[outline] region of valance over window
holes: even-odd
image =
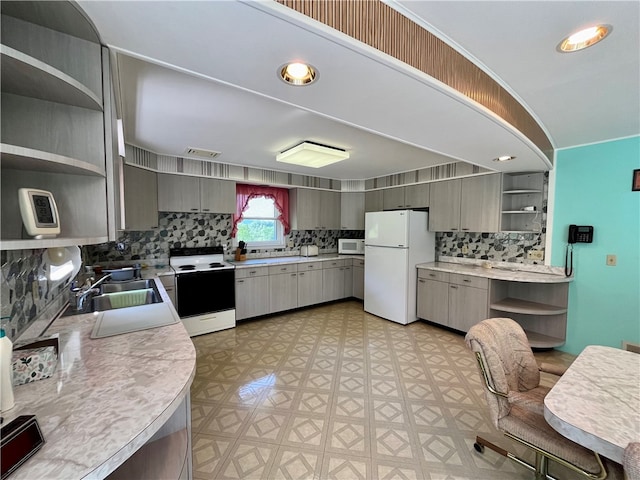
[[[290,231],[289,216],[289,198],[287,189],[281,188],[253,185],[241,184],[236,184],[236,212],[234,215],[233,222],[232,237],[236,236],[238,223],[242,221],[244,211],[247,209],[249,201],[254,198],[263,197],[273,199],[276,208],[280,214],[278,218],[283,227],[285,236]]]

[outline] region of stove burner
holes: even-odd
[[[195,270],[195,265],[182,265],[184,266],[179,266],[179,268],[182,272],[183,271]]]
[[[214,263],[210,263],[209,266],[211,268],[219,268],[225,266],[221,263],[217,262],[212,262]]]

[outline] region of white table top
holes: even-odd
[[[614,348],[602,346],[587,346],[546,396],[544,402],[544,416],[548,423],[561,434],[577,443],[621,464],[624,450],[631,441],[640,441],[640,355]]]

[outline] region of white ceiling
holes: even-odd
[[[223,152],[217,161],[340,179],[361,179],[401,172],[459,160],[503,171],[549,169],[548,160],[529,140],[494,114],[415,69],[274,2],[189,1],[133,2],[79,1],[96,26],[105,44],[117,52],[126,142],[164,155],[182,156],[187,146]],[[520,99],[548,133],[556,149],[640,134],[639,2],[526,2],[386,1],[466,53]],[[307,139],[349,150],[351,159],[318,170],[275,163],[276,153]],[[603,43],[572,55],[556,53],[555,48],[564,35],[595,21],[614,25],[613,33]],[[305,60],[319,69],[319,81],[307,87],[289,87],[277,78],[277,67],[291,60]],[[517,155],[516,161],[500,165],[490,159],[503,154]]]

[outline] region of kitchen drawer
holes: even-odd
[[[323,264],[323,269],[334,268],[343,267],[344,265],[344,260],[329,260],[322,262]]]
[[[213,332],[235,327],[236,323],[235,310],[227,310],[193,317],[189,317],[181,319],[185,328],[190,336],[194,336]]]
[[[353,266],[360,267],[364,267],[365,263],[364,259],[353,259]]]
[[[311,270],[321,270],[323,267],[323,262],[321,261],[315,261],[313,262],[306,262],[300,263],[297,265],[298,269],[299,272]]]
[[[269,274],[269,267],[264,266],[262,267],[256,267],[236,269],[235,272],[235,278],[238,279],[256,277],[261,276],[265,276]]]
[[[269,267],[269,274],[272,275],[288,273],[293,273],[297,272],[297,264],[282,264],[280,265],[273,265]]]
[[[483,289],[488,289],[488,285],[489,281],[488,278],[473,276],[459,274],[455,274],[451,273],[449,278],[450,283],[460,285]]]
[[[444,282],[449,282],[450,274],[446,272],[437,271],[428,269],[418,268],[418,278],[422,278],[427,279]]]

